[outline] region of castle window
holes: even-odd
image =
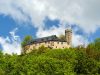
[[[36,43],[35,45],[37,45]]]
[[[60,43],[63,44],[63,42]]]
[[[58,42],[57,42],[58,44],[60,43]]]
[[[54,42],[51,42],[51,45],[54,46]]]
[[[46,41],[45,44],[47,43]]]
[[[56,47],[57,49],[57,46]]]
[[[50,44],[50,42],[47,43]]]

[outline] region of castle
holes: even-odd
[[[41,46],[43,45],[43,46],[53,49],[60,49],[67,48],[71,47],[72,41],[72,30],[70,29],[66,29],[65,32],[65,41],[64,39],[60,39],[55,35],[50,36],[36,39],[29,42],[24,48],[23,52],[26,53],[30,53],[33,49],[37,49]]]

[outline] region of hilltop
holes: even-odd
[[[43,46],[36,50],[34,50],[30,53],[21,55],[15,55],[17,54],[10,55],[6,54],[4,55],[1,51],[0,54],[0,75],[99,75],[100,73],[100,49],[99,45],[100,43],[100,39],[98,39],[96,40],[92,43],[87,46],[87,48],[81,47],[80,49],[80,47],[65,49],[50,49],[43,47]]]

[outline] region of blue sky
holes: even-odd
[[[64,30],[69,26],[72,27],[73,31],[73,45],[75,45],[76,46],[85,42],[87,44],[94,40],[95,39],[100,37],[100,24],[99,19],[100,21],[100,14],[97,12],[100,12],[100,10],[99,6],[100,0],[94,1],[96,0],[90,1],[92,0],[77,1],[79,0],[47,0],[40,1],[38,0],[22,0],[24,1],[16,0],[15,1],[11,0],[3,1],[5,0],[0,0],[0,49],[1,49],[6,53],[19,53],[21,49],[21,48],[20,44],[22,40],[26,35],[30,35],[34,38],[37,38],[51,35],[55,35],[59,36],[60,34],[64,34]],[[16,48],[17,47],[19,48]]]
[[[14,21],[11,17],[7,16],[0,15],[0,30],[3,32],[0,32],[0,36],[1,36],[5,37],[10,35],[9,32],[15,28],[18,28],[18,30],[16,34],[20,36],[21,38],[21,40],[24,36],[28,35],[32,35],[34,37],[36,36],[34,35],[36,31],[36,30],[31,24],[28,28],[28,26],[21,26],[24,24],[20,24]]]

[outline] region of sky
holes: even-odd
[[[83,44],[87,45],[91,42],[100,37],[100,0],[0,0],[0,49],[5,53],[11,54],[14,53],[20,54],[21,52],[21,42],[26,35],[31,35],[34,39],[37,38],[53,35],[57,35],[58,36],[62,34],[64,34],[65,29],[71,27],[73,31],[73,35],[72,42],[73,46],[77,46],[81,44]]]

